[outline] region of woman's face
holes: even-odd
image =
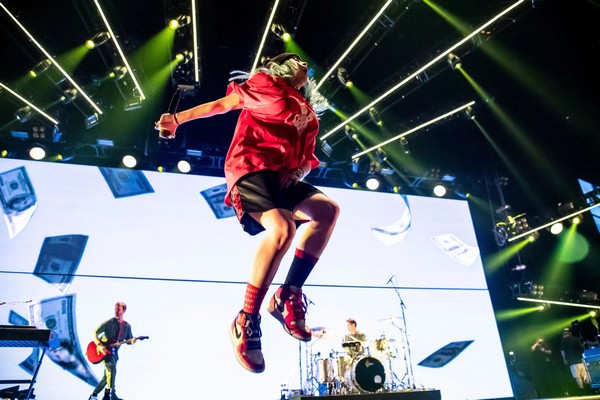
[[[298,89],[305,85],[308,81],[308,64],[297,57],[293,57],[286,61],[291,68],[293,72],[293,76],[291,79],[291,85]]]

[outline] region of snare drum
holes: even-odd
[[[358,359],[353,363],[351,371],[351,377],[353,385],[361,392],[375,392],[378,390],[383,388],[385,383],[385,369],[382,363],[376,358],[369,356],[365,356]]]

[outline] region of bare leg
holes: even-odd
[[[294,217],[298,219],[311,219],[298,244],[298,249],[302,250],[315,257],[320,257],[326,246],[331,236],[340,211],[338,205],[333,201],[323,194],[319,193],[306,199],[299,204],[294,211]]]
[[[282,259],[292,243],[296,230],[291,211],[280,209],[274,209],[259,213],[251,213],[252,217],[259,221],[266,231],[266,236],[260,244],[257,250],[252,267],[249,283],[258,288],[267,288],[271,283],[278,269]]]

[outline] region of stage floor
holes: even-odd
[[[374,393],[351,394],[318,396],[306,395],[302,395],[290,398],[293,400],[305,400],[318,398],[324,400],[402,400],[441,400],[441,394],[439,390],[427,389],[422,390],[415,390],[396,392]]]

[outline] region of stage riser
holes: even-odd
[[[389,393],[379,393],[357,394],[340,395],[320,396],[303,396],[303,395],[290,398],[293,400],[441,400],[441,394],[439,390],[430,390],[426,391],[420,391]]]

